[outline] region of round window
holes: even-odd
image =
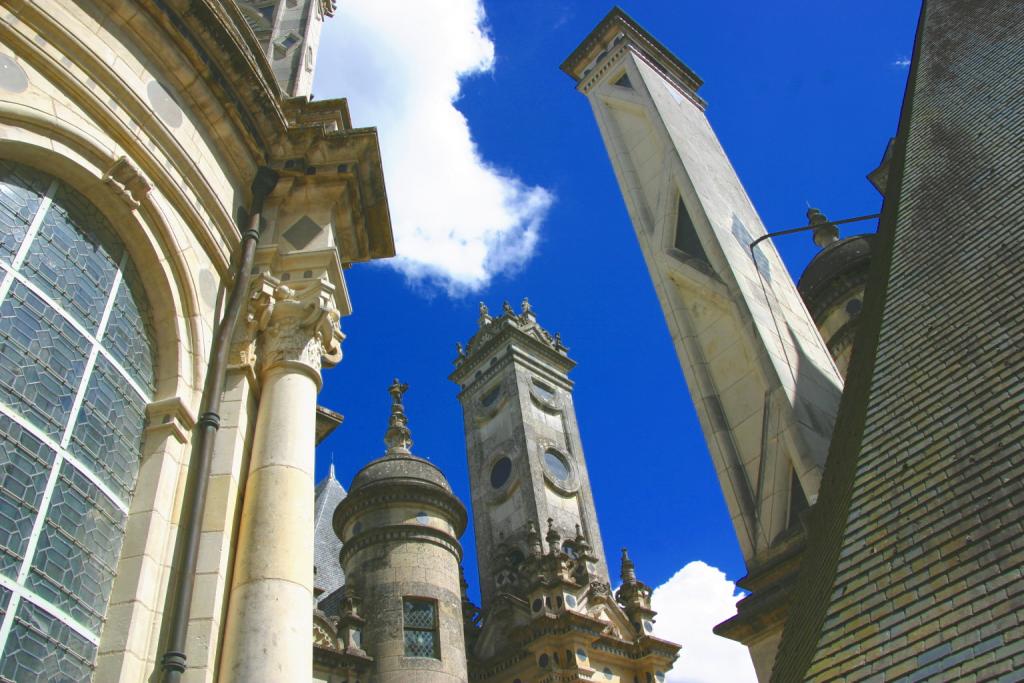
[[[577,657],[582,661],[584,661],[587,659],[587,655],[586,651],[582,648],[578,648],[576,652]]]
[[[538,663],[541,668],[547,668],[549,661],[549,655],[545,653],[546,654],[541,654],[538,660]]]
[[[566,595],[565,599],[566,603],[570,608],[574,608],[577,606],[577,602],[576,598],[572,595]]]
[[[491,483],[493,488],[497,489],[502,487],[509,479],[512,469],[512,465],[511,460],[507,457],[501,457],[492,467],[490,478]]]
[[[653,625],[651,621],[647,620],[643,620],[643,626],[644,630],[648,633],[652,633],[654,629],[653,630]]]
[[[425,512],[420,511],[416,516],[416,519],[419,524],[424,525],[428,525],[430,521],[429,515]]]
[[[544,454],[544,466],[548,473],[558,482],[564,482],[568,480],[570,473],[570,467],[568,462],[562,454],[553,449],[548,449]]]
[[[534,600],[532,604],[532,608],[534,612],[538,612],[542,609],[543,605],[543,600],[539,597]]]

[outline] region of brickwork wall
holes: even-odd
[[[1017,681],[1024,666],[1024,580],[1024,524],[1024,312],[1018,298],[1024,275],[1020,227],[1024,219],[1021,170],[1024,166],[1024,4],[1010,0],[976,4],[943,0],[925,4],[880,237],[880,256],[866,295],[864,331],[854,358],[795,602],[775,667],[774,680],[988,680],[1002,676]]]

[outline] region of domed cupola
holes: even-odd
[[[831,222],[816,208],[810,208],[807,213],[810,224],[815,226],[814,243],[821,248],[805,269],[797,285],[800,293],[841,373],[845,378],[861,310],[875,236],[871,234],[857,235],[841,239],[836,225]]]

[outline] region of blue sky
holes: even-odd
[[[358,264],[346,273],[355,313],[342,321],[345,360],[327,374],[321,403],[346,415],[345,423],[318,450],[317,474],[323,476],[332,457],[344,486],[364,463],[382,454],[389,399],[385,389],[394,375],[409,383],[406,405],[417,453],[442,467],[460,498],[470,501],[461,414],[455,385],[447,380],[456,343],[473,335],[479,300],[494,308],[529,297],[542,325],[561,334],[578,366],[574,372],[576,409],[606,551],[617,582],[617,549],[628,545],[642,581],[661,587],[690,562],[702,561],[734,580],[744,575],[743,562],[673,348],[589,105],[557,67],[611,7],[603,2],[515,1],[435,0],[413,3],[344,0],[325,30],[314,91],[318,99],[346,96],[356,125],[378,125],[400,259],[384,266]],[[915,2],[863,0],[859,2],[628,2],[621,6],[703,78],[708,117],[769,231],[802,225],[808,202],[835,219],[877,212],[881,198],[863,177],[878,164],[888,138],[895,133],[919,5]],[[790,271],[797,276],[816,250],[807,235],[776,241]],[[472,529],[463,537],[467,577],[477,591]]]

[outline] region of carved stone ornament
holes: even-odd
[[[103,175],[103,181],[112,187],[132,209],[139,208],[141,201],[151,189],[151,185],[127,157],[121,155]]]
[[[249,305],[249,323],[258,334],[260,371],[264,373],[277,366],[289,365],[307,369],[315,375],[318,386],[321,382],[319,374],[322,366],[332,367],[341,360],[341,341],[345,338],[338,326],[340,315],[334,305],[331,288],[320,282],[295,290],[265,273],[254,278]]]

